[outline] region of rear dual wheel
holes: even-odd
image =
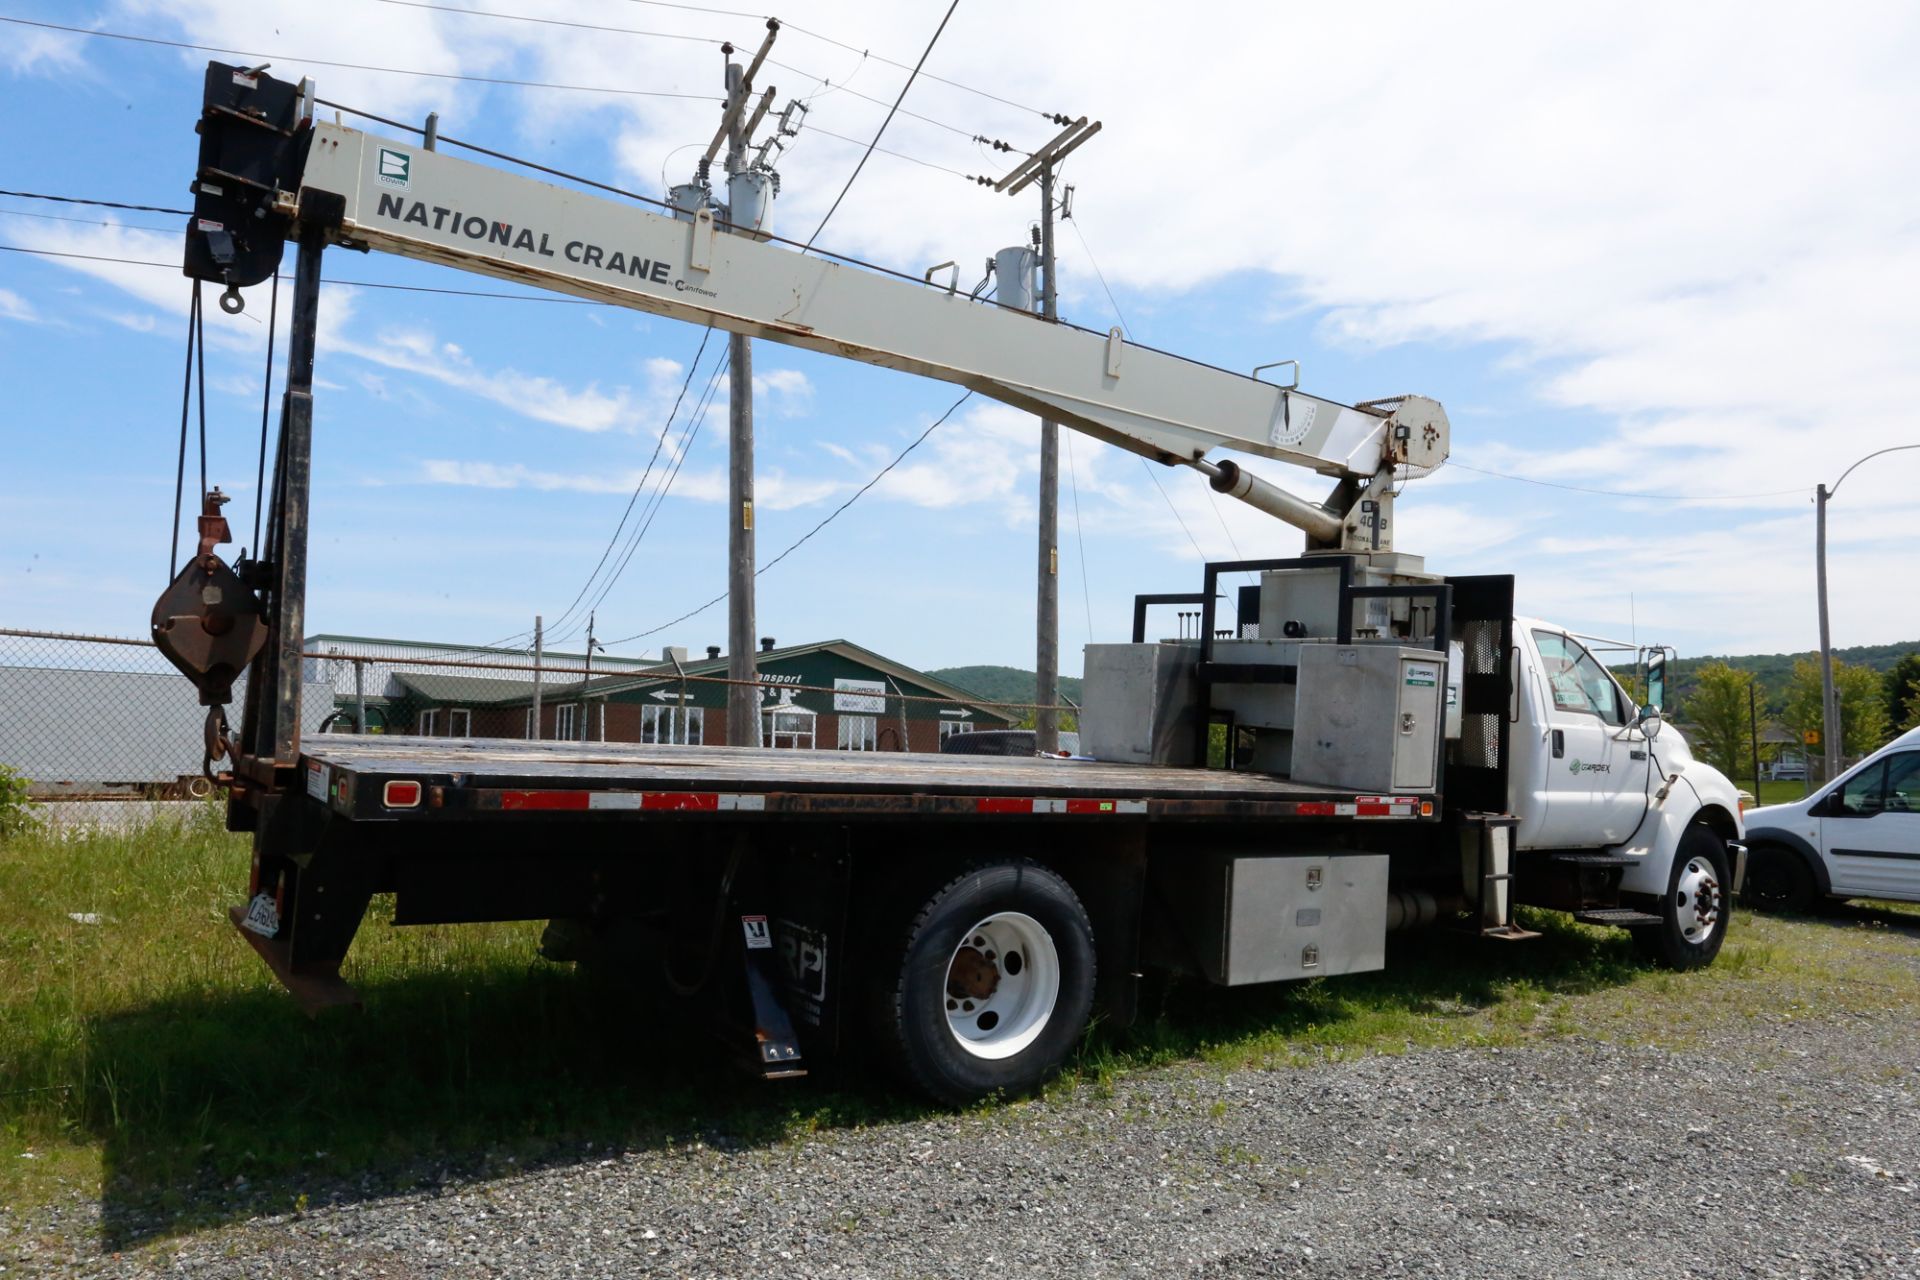
[[[964,1105],[992,1095],[1025,1093],[1056,1072],[1086,1027],[1095,994],[1096,964],[1093,932],[1087,913],[1068,883],[1038,863],[1022,860],[967,869],[923,900],[895,944],[882,950],[875,973],[873,1012],[877,1038],[896,1073],[917,1090],[948,1105]]]

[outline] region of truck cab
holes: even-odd
[[[1804,800],[1754,809],[1747,817],[1755,867],[1749,896],[1760,905],[1781,910],[1807,910],[1823,899],[1873,898],[1920,902],[1920,728],[1910,730]]]
[[[1694,758],[1682,734],[1663,720],[1665,651],[1646,650],[1649,698],[1638,706],[1595,654],[1596,642],[1538,618],[1513,619],[1509,810],[1518,819],[1514,832],[1518,900],[1577,911],[1613,888],[1618,906],[1586,912],[1582,917],[1634,927],[1635,942],[1665,961],[1684,967],[1708,961],[1724,933],[1726,912],[1745,872],[1741,806],[1736,788],[1722,772]],[[1658,926],[1632,917],[1660,917]]]

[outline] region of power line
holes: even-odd
[[[0,196],[103,207],[131,211],[191,216],[192,211],[147,205],[20,191],[0,189]]]
[[[904,460],[973,395],[973,391],[967,391],[884,467],[837,508],[765,565],[756,569],[756,578],[764,574],[791,554],[835,520]],[[670,621],[608,644],[623,644],[653,635],[695,617],[725,600],[728,594],[724,592],[700,606]]]
[[[535,303],[592,306],[612,306],[616,305],[595,300],[510,293],[346,280],[326,276],[323,282],[345,287],[482,298]],[[179,270],[180,263],[136,259],[112,255],[93,254],[0,244],[0,250],[53,258],[70,259]]]
[[[613,572],[601,586],[589,607],[596,610],[618,582],[663,506],[703,426],[721,380],[729,370],[731,351],[726,349],[716,363],[702,398],[689,421],[675,452],[672,466],[656,490],[639,523],[630,537]],[[576,620],[576,627],[563,640],[580,631]]]
[[[4,15],[0,15],[0,22],[99,38],[270,61],[284,61],[360,71],[489,84],[510,87],[596,93],[632,97],[650,97],[719,102],[712,94],[579,85],[432,71],[343,62],[298,55],[234,49],[105,30],[82,28]]]
[[[1573,485],[1484,469],[1449,459],[1449,465],[1471,472],[1495,478],[1573,492],[1627,499],[1674,501],[1740,501],[1759,498],[1800,494],[1808,491],[1808,486],[1735,494],[1703,494],[1620,491]]]
[[[449,13],[465,16],[482,17],[611,33],[616,33],[718,45],[726,42],[718,38],[621,27],[562,19],[466,8],[427,2],[427,0],[377,0],[377,2],[394,6]]]
[[[650,30],[491,10],[474,9],[435,3],[425,0],[376,0],[383,4],[475,17],[561,27],[591,31],[719,45],[728,42],[720,38]],[[772,58],[767,58],[767,64],[793,73],[820,86],[833,87],[854,97],[881,106],[887,106],[887,101],[844,86],[833,86],[826,78]],[[975,131],[911,111],[902,110],[903,114],[964,137],[973,137]]]
[[[596,565],[573,600],[555,620],[556,629],[563,625],[590,589],[618,542],[664,446],[712,334],[712,326],[704,329],[697,352],[688,365],[687,372],[664,425],[656,437],[655,448],[623,512],[621,519]]]
[[[1077,471],[1073,447],[1073,434],[1071,430],[1066,436],[1070,483],[1074,512],[1078,556],[1083,584],[1083,604],[1086,612],[1087,636],[1089,642],[1093,641],[1093,632],[1087,564],[1084,547],[1084,539],[1077,488]]]
[[[1073,228],[1086,253],[1090,264],[1094,269],[1116,318],[1128,335],[1132,335],[1132,327],[1128,324],[1100,266],[1076,219],[1070,217],[1065,219]]]
[[[112,221],[95,218],[86,218],[16,209],[0,209],[0,213],[8,216],[56,221],[73,224],[106,227],[116,227],[164,234],[174,232],[176,228],[160,228],[138,223]]]
[[[816,134],[857,146],[866,146],[872,151],[956,176],[971,182],[973,177],[962,171],[905,153],[884,148],[833,132],[810,121],[805,128],[809,134]]]
[[[876,147],[880,138],[900,108],[901,103],[917,78],[923,65],[940,38],[957,7],[959,0],[951,0],[950,5],[896,99],[841,191],[806,244],[810,248],[842,202]]]
[[[903,70],[911,70],[906,65],[876,53],[781,19],[782,28]],[[684,3],[679,0],[628,0],[628,2],[662,8],[721,16],[762,19],[773,15]],[[926,73],[926,78],[1024,112],[1028,112],[1052,120],[1054,114],[957,81]]]

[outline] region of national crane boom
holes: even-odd
[[[1437,402],[1412,395],[1353,407],[1127,342],[1117,328],[1103,335],[973,299],[966,294],[807,254],[757,236],[730,234],[709,208],[669,216],[622,201],[561,187],[333,123],[297,120],[266,172],[244,188],[206,175],[232,171],[206,155],[207,143],[256,145],[251,131],[232,125],[226,139],[204,137],[196,226],[190,234],[189,273],[229,283],[229,295],[271,271],[265,250],[221,260],[208,237],[267,239],[305,226],[336,243],[386,252],[956,383],[1164,464],[1188,464],[1206,473],[1215,487],[1306,530],[1315,548],[1390,551],[1388,507],[1393,479],[1437,468],[1448,455],[1448,420]],[[1328,504],[1308,503],[1207,454],[1223,448],[1293,463],[1342,481]],[[311,112],[311,87],[303,86],[297,110]]]

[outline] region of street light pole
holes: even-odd
[[[1822,760],[1824,780],[1830,782],[1836,777],[1842,752],[1840,706],[1835,683],[1831,647],[1828,602],[1826,535],[1828,502],[1852,472],[1867,461],[1889,453],[1920,448],[1920,443],[1887,447],[1865,455],[1848,467],[1830,489],[1824,482],[1816,487],[1816,581],[1822,681]]]
[[[1822,780],[1831,782],[1837,773],[1836,759],[1839,748],[1839,712],[1832,660],[1828,598],[1826,541],[1827,503],[1832,494],[1823,482],[1816,487],[1816,582],[1822,685]]]

